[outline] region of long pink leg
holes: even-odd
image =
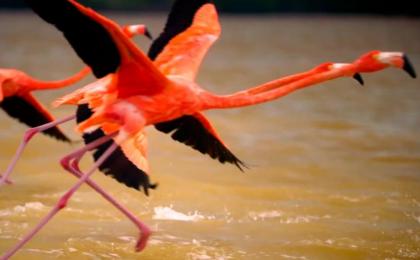
[[[74,119],[76,115],[73,115],[57,120],[40,126],[28,129],[26,131],[24,135],[23,139],[16,152],[11,162],[2,176],[0,174],[0,186],[6,183],[12,183],[8,178],[12,172],[17,162],[24,150],[27,145],[34,135],[38,133],[46,130],[55,126],[69,121]]]
[[[138,227],[139,231],[139,237],[136,244],[136,251],[141,251],[146,244],[146,242],[151,233],[150,229],[143,223],[132,213],[122,205],[118,202],[110,195],[97,184],[89,178],[86,181],[87,184],[101,195],[108,201],[124,214],[129,220],[133,222],[134,225]],[[71,156],[71,155],[64,157],[61,161],[62,166],[68,171],[79,179],[84,174],[80,170],[78,166],[78,161],[82,158],[83,154],[79,154],[76,156]]]
[[[74,193],[82,184],[88,180],[88,179],[95,171],[112,153],[118,147],[118,143],[113,143],[95,163],[89,171],[81,177],[77,183],[63,195],[47,216],[44,217],[39,224],[18,243],[9,251],[4,255],[3,255],[1,259],[6,259],[12,256],[21,248],[44,226],[62,209],[66,206],[69,199]],[[70,154],[72,157],[76,158],[87,151],[92,149],[100,145],[110,139],[114,135],[110,135],[96,140],[87,145],[80,149]],[[148,238],[150,235],[151,231],[146,225],[142,224],[140,229],[145,233],[142,233],[142,237],[140,238],[136,248],[139,252],[146,246]]]
[[[38,233],[59,211],[65,207],[68,201],[71,197],[77,190],[95,171],[107,158],[118,146],[116,143],[113,143],[104,153],[93,165],[91,169],[84,175],[80,178],[78,182],[64,194],[50,212],[39,222],[37,226],[26,235],[24,236],[22,240],[17,243],[12,249],[2,256],[2,259],[7,259],[12,256],[30,240],[32,239],[34,235]],[[90,150],[85,147],[81,149],[76,152],[81,153],[85,150]],[[72,154],[78,154],[74,153]]]

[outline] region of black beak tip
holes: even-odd
[[[148,29],[146,29],[145,32],[145,36],[151,40],[153,40],[153,37]]]
[[[403,70],[407,72],[412,78],[416,78],[417,77],[416,73],[412,64],[406,55],[404,53],[403,58],[404,63],[403,66]]]
[[[364,84],[364,81],[361,75],[362,74],[357,73],[353,75],[353,78],[357,81],[358,81],[361,86],[365,85]]]

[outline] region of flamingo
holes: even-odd
[[[373,51],[364,55],[352,63],[335,66],[327,66],[328,70],[284,84],[280,79],[229,95],[219,96],[202,89],[194,81],[199,66],[207,50],[218,37],[221,32],[214,4],[210,1],[197,1],[190,5],[196,4],[196,12],[186,29],[172,38],[153,62],[126,37],[118,25],[106,18],[72,0],[62,1],[57,0],[47,4],[43,1],[27,0],[36,13],[62,31],[77,53],[92,69],[95,75],[100,79],[90,87],[84,89],[82,95],[77,94],[77,103],[84,102],[93,110],[93,114],[86,120],[79,123],[78,130],[82,132],[90,132],[99,128],[104,132],[105,136],[93,141],[65,157],[70,164],[69,170],[77,170],[77,162],[85,152],[112,140],[113,142],[86,173],[81,176],[78,182],[65,193],[48,215],[5,256],[11,256],[28,241],[61,209],[65,206],[72,195],[115,150],[118,146],[125,147],[134,154],[130,159],[146,171],[147,166],[145,137],[143,131],[146,126],[168,122],[187,116],[193,117],[201,123],[202,127],[223,145],[214,128],[200,111],[211,109],[221,109],[253,105],[274,100],[296,90],[339,77],[352,76],[360,72],[372,72],[391,67],[402,68],[415,77],[415,73],[405,55],[400,52],[387,52]],[[85,27],[104,32],[93,39],[89,35],[86,43],[80,44],[81,39],[73,34],[75,30],[66,22],[61,14],[66,14],[65,19],[73,18],[82,20],[90,25]],[[107,48],[100,48],[99,53],[106,52],[110,59],[103,63],[104,57],[97,57],[88,50],[96,45],[90,40],[99,41]],[[142,250],[146,245],[150,232],[145,225],[139,228],[143,233],[137,249]],[[94,91],[89,91],[95,88],[103,93],[99,98]]]
[[[69,78],[56,81],[42,81],[31,77],[21,70],[4,68],[0,70],[0,107],[10,116],[31,127],[35,127],[41,125],[52,125],[50,127],[43,129],[43,133],[60,141],[66,142],[70,142],[70,139],[58,128],[56,124],[50,124],[55,121],[53,117],[48,111],[31,93],[33,91],[57,89],[69,86],[83,79],[90,71],[90,67],[86,67]],[[5,176],[0,175],[0,186],[4,183],[12,184],[12,181]],[[59,120],[58,122],[63,122],[63,120]]]
[[[66,79],[57,81],[41,81],[31,77],[22,71],[15,69],[0,69],[0,107],[10,116],[17,119],[30,127],[33,127],[54,121],[53,117],[41,103],[37,101],[31,93],[33,91],[56,89],[66,87],[75,83],[87,75],[90,71],[89,66],[74,75]],[[70,142],[70,139],[56,126],[46,129],[44,133],[61,141]]]

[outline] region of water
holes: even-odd
[[[210,259],[420,259],[420,80],[412,80],[400,70],[388,70],[372,75],[365,75],[366,87],[359,87],[351,79],[341,79],[297,92],[272,103],[249,108],[207,113],[229,147],[251,167],[243,174],[232,166],[222,165],[174,141],[153,129],[149,129],[151,178],[161,186],[148,197],[139,192],[128,189],[98,172],[93,178],[155,230],[148,247],[140,254],[134,252],[133,247],[137,232],[128,220],[86,186],[77,192],[69,205],[21,251],[16,255],[16,259]],[[227,93],[255,85],[280,76],[306,70],[324,61],[349,61],[370,49],[401,50],[408,53],[414,65],[420,68],[420,20],[403,18],[369,17],[346,17],[222,16],[223,32],[221,39],[210,52],[200,72],[199,81],[206,88],[219,93]],[[0,188],[0,252],[4,252],[35,224],[58,198],[76,180],[59,167],[58,161],[61,156],[78,147],[80,143],[69,146],[44,137],[36,137],[13,173],[16,185]],[[82,65],[59,33],[30,13],[0,13],[0,63],[2,67],[17,67],[41,79],[58,79],[76,72]],[[1,130],[0,169],[5,169],[26,128],[1,113]],[[157,36],[164,22],[164,15],[112,14],[121,23],[145,22]],[[46,105],[69,89],[36,94]],[[59,118],[75,111],[73,107],[65,107],[52,111]],[[74,132],[74,123],[62,127],[75,139],[80,139]],[[138,39],[139,44],[145,48],[150,44],[146,39]],[[90,158],[83,161],[83,168],[87,169],[91,163]]]

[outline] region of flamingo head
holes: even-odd
[[[316,74],[331,71],[336,69],[340,69],[347,66],[352,66],[352,64],[348,63],[340,63],[326,62],[319,65],[313,69],[314,74]],[[360,74],[358,73],[354,73],[356,74],[351,75],[360,85],[364,85],[364,81]]]
[[[140,24],[136,24],[138,25],[128,25],[123,27],[123,31],[125,34],[126,35],[131,38],[132,37],[136,35],[144,35],[151,40],[153,40],[153,38],[150,32],[146,26],[147,25]]]
[[[404,53],[400,52],[384,52],[375,50],[377,51],[372,51],[360,57],[355,63],[357,65],[360,72],[374,72],[383,69],[387,67],[394,67],[402,69],[408,73],[411,77],[416,78],[416,73],[413,66],[408,58]]]

